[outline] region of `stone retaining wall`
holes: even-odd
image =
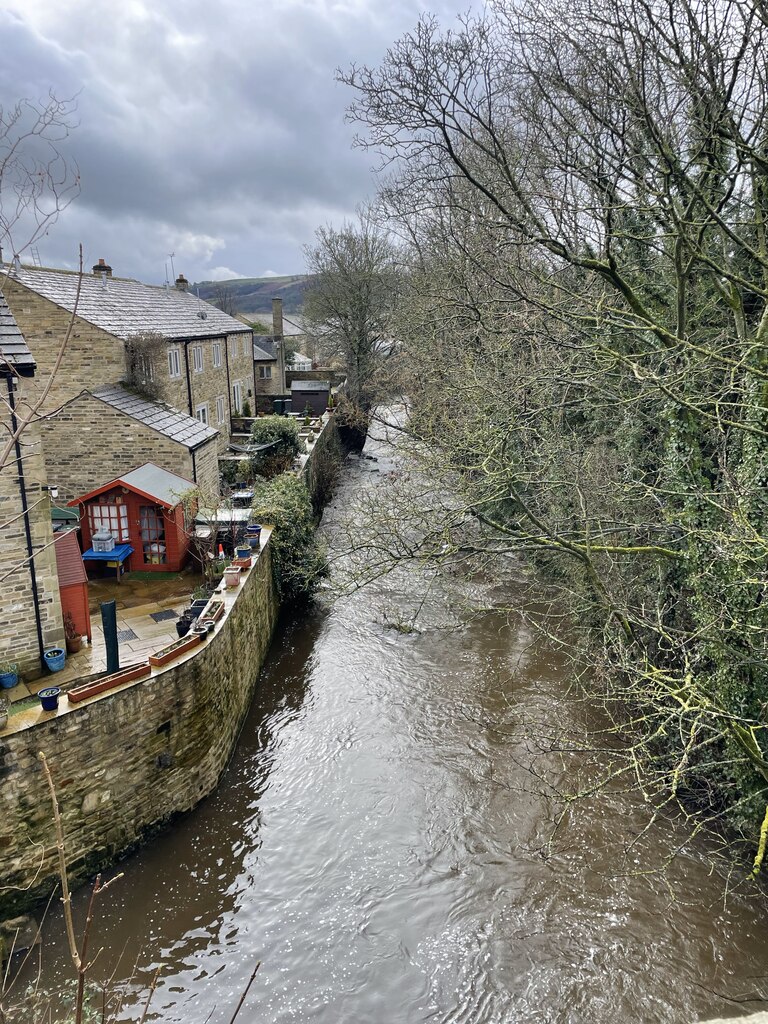
[[[111,864],[181,812],[188,811],[215,788],[230,757],[254,693],[257,678],[269,646],[279,607],[272,579],[269,539],[240,587],[224,594],[227,613],[205,644],[165,667],[153,670],[151,677],[72,706],[63,698],[58,712],[27,711],[12,717],[0,737],[0,852],[2,856],[1,886],[15,886],[0,893],[0,920],[48,896],[56,882],[55,841],[49,795],[37,752],[44,751],[54,775],[66,833],[67,857],[73,881],[78,881]]]

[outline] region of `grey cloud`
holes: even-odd
[[[25,95],[44,95],[51,87],[61,96],[79,91],[79,126],[67,142],[82,171],[82,194],[40,246],[43,261],[59,265],[71,262],[81,240],[92,259],[103,256],[120,272],[151,280],[161,279],[167,251],[177,251],[176,267],[197,280],[222,266],[250,276],[269,266],[279,272],[302,271],[301,244],[311,241],[316,225],[348,216],[373,188],[369,155],[351,149],[353,129],[343,122],[348,94],[334,82],[334,69],[355,60],[376,61],[396,38],[416,23],[419,0],[400,0],[383,10],[377,0],[274,0],[256,5],[240,0],[214,5],[198,0],[181,8],[165,0],[141,8],[135,4],[110,9],[109,20],[92,4],[73,9],[54,0],[29,0],[14,12],[0,12],[0,43],[7,58],[0,73],[0,104]],[[467,5],[445,0],[450,15]]]

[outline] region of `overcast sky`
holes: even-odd
[[[123,0],[108,4],[96,0],[5,0],[0,15],[0,105],[6,107],[21,98],[40,99],[53,90],[60,98],[78,94],[77,125],[66,145],[79,164],[82,192],[37,247],[44,266],[76,267],[78,244],[82,242],[87,267],[101,257],[111,264],[116,274],[161,284],[169,252],[175,252],[174,267],[192,280],[303,272],[302,248],[320,223],[340,223],[373,190],[372,155],[350,148],[354,129],[343,121],[350,92],[334,81],[334,69],[355,62],[376,63],[395,39],[414,27],[420,12],[430,9],[446,24],[471,4],[466,0],[272,0]]]

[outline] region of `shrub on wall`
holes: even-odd
[[[310,597],[321,579],[327,575],[327,563],[324,549],[317,539],[311,499],[304,483],[292,474],[284,473],[260,487],[253,504],[253,514],[258,521],[272,525],[274,529],[271,540],[273,567],[276,585],[281,601],[306,599]]]
[[[251,472],[270,477],[289,469],[297,455],[306,452],[305,444],[299,435],[299,429],[295,420],[290,417],[272,415],[260,418],[253,424],[251,431],[251,444],[256,445],[275,443],[275,447],[263,453],[254,454],[251,459]]]

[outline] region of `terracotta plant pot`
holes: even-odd
[[[74,654],[79,652],[82,647],[82,636],[77,636],[72,638],[66,638],[66,648],[68,654]]]

